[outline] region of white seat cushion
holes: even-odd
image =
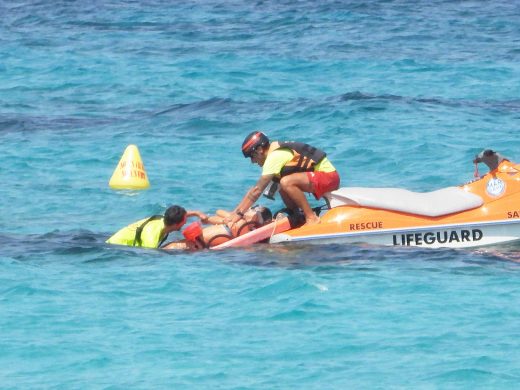
[[[354,205],[380,209],[391,210],[432,217],[435,217],[467,210],[481,206],[484,203],[481,197],[472,193],[467,192],[457,187],[449,187],[434,191],[425,193],[419,193],[397,188],[374,188],[352,187],[344,187],[332,192],[325,194],[325,196],[329,201],[331,207],[335,207],[347,205]]]

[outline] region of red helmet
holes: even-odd
[[[259,131],[254,131],[248,135],[245,139],[242,145],[242,150],[244,157],[249,158],[251,157],[253,152],[260,146],[266,146],[270,144],[268,137],[263,133]]]

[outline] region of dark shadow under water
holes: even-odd
[[[520,245],[499,248],[453,249],[448,248],[434,249],[410,247],[398,248],[383,246],[377,246],[360,243],[361,244],[325,244],[321,245],[309,244],[279,244],[273,245],[261,244],[246,248],[232,248],[218,253],[219,257],[228,262],[264,267],[278,267],[299,269],[304,268],[313,268],[321,271],[334,270],[347,267],[358,270],[370,269],[388,263],[411,263],[423,267],[442,263],[444,267],[475,266],[479,267],[491,264],[516,265],[520,263]]]
[[[183,261],[188,259],[221,261],[231,264],[264,267],[336,269],[345,267],[354,268],[372,267],[383,262],[413,262],[454,264],[481,265],[496,263],[520,264],[520,244],[516,244],[468,249],[454,249],[400,248],[377,246],[362,244],[325,244],[321,245],[303,244],[259,244],[245,248],[235,248],[219,251],[206,250],[197,252],[157,250],[110,245],[105,243],[108,234],[91,232],[87,230],[76,230],[66,232],[56,231],[43,234],[18,235],[12,234],[0,234],[3,249],[0,258],[8,258],[18,261],[36,261],[47,262],[51,259],[62,258],[66,261],[97,262],[142,258],[174,261],[181,256]]]
[[[385,94],[380,95],[361,91],[350,91],[340,95],[317,98],[299,98],[287,101],[262,100],[258,101],[245,101],[214,97],[209,99],[175,104],[153,110],[141,110],[137,111],[130,107],[118,113],[108,112],[96,118],[86,117],[58,116],[41,116],[10,114],[0,114],[0,134],[12,132],[32,132],[41,130],[64,131],[92,129],[111,124],[133,123],[140,120],[146,120],[160,116],[173,116],[178,123],[204,118],[208,120],[214,119],[234,121],[238,113],[242,115],[249,114],[258,114],[264,112],[298,112],[325,106],[332,111],[339,107],[346,107],[353,103],[368,110],[373,110],[376,102],[384,105],[377,109],[383,109],[388,105],[408,105],[441,106],[456,110],[468,108],[498,111],[508,114],[520,112],[520,99],[498,100],[449,99],[436,97],[420,97]],[[189,131],[193,131],[192,125]]]

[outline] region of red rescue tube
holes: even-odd
[[[196,242],[197,239],[202,236],[203,232],[201,223],[197,221],[195,221],[189,225],[184,229],[182,233],[186,240],[193,242]]]

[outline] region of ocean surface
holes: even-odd
[[[260,169],[242,157],[240,147],[245,134],[261,128],[273,139],[295,139],[323,148],[342,176],[342,186],[400,187],[423,192],[472,180],[474,155],[487,147],[520,162],[520,1],[385,0],[363,1],[73,1],[0,1],[0,388],[5,389],[392,389],[512,389],[520,387],[520,247],[515,245],[474,250],[436,250],[370,247],[366,245],[262,246],[218,252],[179,253],[112,246],[103,242],[119,228],[176,204],[210,213],[219,208],[232,209],[258,177]],[[137,144],[152,187],[146,191],[113,191],[107,184],[127,144]],[[263,204],[277,210],[282,202],[263,199]]]

